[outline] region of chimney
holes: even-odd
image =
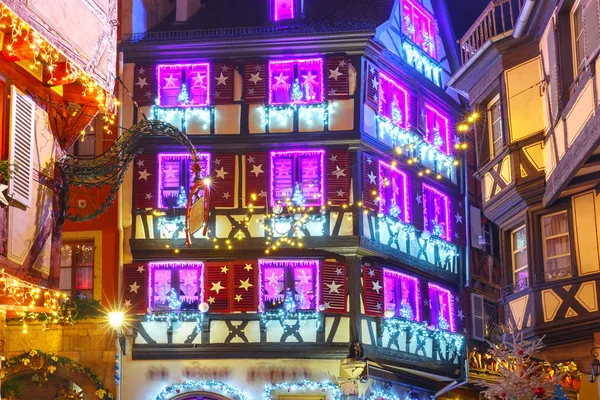
[[[192,15],[199,10],[201,4],[201,0],[176,0],[176,22],[185,22]]]

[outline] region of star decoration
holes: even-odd
[[[342,268],[336,268],[336,275],[342,275],[343,273],[343,272]]]
[[[455,232],[454,234],[454,238],[457,239],[459,239],[459,235],[458,232]]]
[[[260,78],[260,71],[259,71],[254,74],[251,74],[251,79],[250,77],[249,81],[256,85],[258,82],[263,80],[263,78]]]
[[[221,69],[223,72],[228,72],[229,68],[226,64],[222,66]]]
[[[256,64],[254,68],[255,71],[261,71],[262,69],[262,65],[260,64]]]
[[[368,273],[369,276],[373,277],[375,273],[375,271],[371,269],[370,269]]]
[[[222,274],[223,273],[227,273],[229,269],[228,268],[227,266],[223,266],[221,269]]]
[[[313,75],[311,71],[309,71],[307,75],[302,75],[302,77],[304,80],[305,85],[307,83],[317,84],[316,79],[318,77],[317,75]]]
[[[346,66],[346,64],[347,64],[345,60],[341,60],[340,62],[339,60],[339,67],[343,67],[342,68]]]
[[[457,212],[455,216],[454,216],[456,220],[457,225],[458,223],[462,224],[463,223],[462,218],[463,218],[462,215],[461,215]]]
[[[137,268],[137,272],[139,273],[143,273],[145,269],[144,270],[144,266],[140,266]]]
[[[419,194],[417,194],[415,198],[415,199],[419,205],[420,204],[422,203],[422,196]]]
[[[253,164],[255,161],[255,157],[253,156],[248,156],[247,158],[247,162]]]
[[[276,81],[276,86],[279,85],[285,85],[288,83],[286,82],[289,77],[288,76],[284,76],[282,71],[278,77],[275,77]]]
[[[152,193],[146,193],[145,195],[145,199],[147,200],[151,200],[153,197]]]
[[[308,285],[309,283],[310,277],[306,275],[306,273],[303,269],[300,276],[299,274],[298,278],[300,283]]]
[[[331,284],[325,284],[329,289],[329,294],[330,294],[334,293],[339,294],[339,287],[343,285],[339,284],[336,284],[334,280],[333,279]]]
[[[245,269],[247,271],[251,271],[253,269],[252,264],[245,264],[244,270]]]
[[[248,91],[248,95],[255,95],[255,89],[253,88],[249,88]]]
[[[145,162],[144,160],[138,160],[137,164],[138,168],[140,168],[144,166]]]
[[[208,303],[211,304],[213,304],[215,302],[215,298],[211,296],[208,298]]]
[[[215,97],[217,98],[221,97],[221,93],[219,91],[215,91],[214,94]]]
[[[147,77],[144,78],[138,77],[138,80],[136,84],[134,85],[139,86],[140,89],[143,89],[143,87],[149,85],[147,82]]]
[[[137,281],[134,281],[134,283],[130,285],[130,293],[134,293],[138,294],[138,290],[140,287],[137,283]]]
[[[141,180],[143,180],[142,179],[147,181],[147,178],[152,175],[146,171],[148,170],[144,170],[142,171],[138,171],[138,172],[140,175],[138,179]]]
[[[326,310],[330,308],[331,308],[330,303],[331,302],[324,302],[323,304],[323,308]]]
[[[215,170],[216,173],[218,178],[225,179],[225,175],[229,174],[229,172],[226,172],[224,169],[224,167],[222,167],[218,170]]]
[[[331,96],[336,96],[337,94],[337,89],[333,89],[333,88],[329,90],[328,94]]]
[[[374,97],[373,98],[374,102],[377,102],[378,100],[378,95],[376,94],[372,96]]]
[[[204,82],[205,77],[206,79],[206,75],[202,75],[199,73],[197,73],[196,76],[193,77],[193,87],[200,87],[205,85]]]
[[[372,85],[374,89],[378,89],[379,85],[379,82],[376,77],[373,77],[372,81]]]
[[[464,334],[467,334],[467,328],[466,327],[464,328],[463,329]]]
[[[142,67],[141,66],[138,70],[138,74],[141,75],[145,74],[145,69]]]
[[[337,68],[332,70],[331,68],[329,71],[330,75],[329,73],[328,79],[333,78],[336,82],[338,79],[338,77],[343,75],[344,74],[339,71],[339,65]]]
[[[273,285],[277,285],[278,281],[278,277],[275,276],[275,273],[272,273],[271,276],[267,277],[268,281],[269,279],[269,284]]]
[[[169,168],[163,172],[165,172],[165,177],[168,178],[175,178],[175,174],[176,172],[173,168],[169,166]]]
[[[457,315],[458,319],[459,318],[462,322],[464,318],[464,314],[462,310],[458,310]]]
[[[239,302],[243,300],[242,298],[242,295],[238,294],[239,295],[235,295],[235,299],[238,303]]]
[[[177,78],[172,75],[174,74],[170,74],[169,77],[165,78],[166,84],[164,88],[176,88],[176,86]]]
[[[224,199],[228,200],[231,196],[229,192],[224,192],[222,196]]]
[[[221,161],[220,159],[216,159],[212,162],[216,165],[221,165]]]
[[[229,77],[224,76],[222,72],[221,72],[219,77],[214,79],[216,79],[218,81],[217,86],[222,85],[227,85],[226,81]]]
[[[376,281],[371,284],[373,285],[372,290],[378,292],[376,293],[380,293],[380,291],[382,288],[382,287],[379,282],[379,280]]]
[[[146,91],[145,96],[145,97],[149,99],[153,96],[152,92],[148,91]]]
[[[429,301],[427,300],[423,300],[423,304],[426,306],[429,306]]]
[[[264,171],[262,169],[262,164],[258,165],[254,165],[252,166],[253,168],[251,172],[252,173],[254,173],[257,178],[259,174],[264,173]]]
[[[131,302],[130,300],[126,300],[124,303],[124,306],[127,307],[131,307]]]
[[[458,205],[461,209],[463,207],[463,203],[461,200],[458,204]]]
[[[221,281],[216,282],[218,283],[211,282],[212,286],[211,291],[216,291],[217,294],[219,294],[219,291],[225,288],[221,285]]]
[[[372,160],[371,158],[367,156],[366,161],[370,166],[372,164]]]
[[[381,310],[382,308],[382,304],[379,302],[376,303],[376,308],[377,310]]]
[[[267,196],[267,192],[263,190],[262,189],[259,193],[259,197],[262,198],[266,198]]]
[[[366,176],[368,177],[371,184],[376,184],[376,179],[377,177],[374,173],[373,175],[373,171],[372,171]]]
[[[347,176],[345,172],[344,173],[345,169],[340,169],[339,166],[336,165],[336,170],[332,172],[332,175],[335,175],[337,180],[339,177],[343,177]]]
[[[332,154],[329,158],[330,161],[333,162],[337,162],[337,157],[339,156],[335,155]]]
[[[255,286],[249,282],[250,278],[245,279],[247,280],[240,280],[240,284],[239,288],[241,289],[245,289],[247,292],[249,288]]]
[[[341,198],[345,197],[346,192],[343,190],[341,189],[336,192],[337,193],[337,197],[343,197]]]

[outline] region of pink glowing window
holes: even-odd
[[[162,107],[202,107],[210,105],[211,76],[209,63],[198,63],[196,64],[186,64],[158,65],[156,69],[158,89],[158,105]]]
[[[447,195],[428,185],[423,184],[423,201],[424,229],[428,231],[433,235],[437,236],[447,241],[451,241],[450,222],[450,201]]]
[[[295,0],[271,0],[271,19],[276,22],[283,20],[291,19],[295,18]]]
[[[386,163],[379,161],[379,190],[380,196],[379,211],[385,214],[391,216],[407,223],[410,223],[410,214],[408,196],[408,179],[405,173]]]
[[[324,164],[325,150],[313,150],[311,151],[293,151],[271,152],[271,205],[274,206],[279,202],[285,204],[288,199],[296,206],[306,205],[307,206],[320,206],[324,204]]]
[[[187,204],[189,192],[194,182],[194,175],[191,169],[192,163],[190,153],[164,153],[159,155],[158,200],[158,204],[159,208],[186,208]],[[206,153],[198,153],[199,157],[202,177],[209,175],[210,171],[210,154]]]
[[[399,272],[388,269],[384,269],[384,296],[385,310],[393,310],[396,316],[410,320],[421,321],[421,298],[419,280],[415,277],[403,274]]]
[[[261,302],[266,310],[272,309],[282,309],[287,303],[288,311],[303,310],[315,310],[319,301],[318,297],[319,261],[315,260],[259,260]],[[286,302],[286,293],[291,296]]]
[[[197,310],[199,301],[202,297],[202,274],[203,262],[156,262],[154,263],[149,263],[149,303],[154,311],[167,311],[172,309],[173,305],[173,300],[177,300],[181,302],[181,307],[176,309],[187,310]]]
[[[441,113],[435,108],[427,104],[425,106],[425,119],[426,131],[425,140],[433,145],[440,150],[449,155],[451,154],[451,140],[450,125],[448,117]]]
[[[450,291],[435,284],[429,283],[428,286],[431,324],[439,329],[447,330],[455,332],[455,323],[453,297]]]
[[[402,30],[404,35],[417,45],[421,47],[428,55],[435,59],[436,57],[436,40],[435,23],[433,18],[430,13],[425,10],[422,5],[413,0],[402,0]]]
[[[408,91],[392,79],[383,73],[379,73],[379,88],[378,103],[379,114],[385,117],[401,128],[408,129],[409,125],[408,121],[409,111],[409,106]]]
[[[323,58],[315,58],[313,59],[274,61],[269,61],[269,103],[273,105],[296,104],[308,104],[321,103],[323,100]]]

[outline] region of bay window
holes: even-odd
[[[527,248],[526,226],[524,225],[511,232],[511,239],[512,259],[514,282],[515,290],[518,290],[529,285],[529,280]]]
[[[157,262],[149,264],[149,303],[154,311],[184,310],[197,310],[202,296],[202,274],[203,262]]]
[[[379,211],[387,215],[389,215],[402,221],[408,223],[410,222],[410,217],[408,195],[408,179],[405,173],[386,163],[379,161],[379,168],[380,182],[379,187],[380,198],[379,205]]]
[[[311,151],[295,151],[271,152],[271,205],[273,206],[281,202],[285,203],[288,198],[297,206],[305,205],[308,206],[320,206],[324,204],[323,192],[325,192],[324,185],[324,169],[325,165],[324,160],[325,154],[325,150],[313,150]]]
[[[189,153],[163,153],[159,155],[159,187],[158,202],[159,208],[183,208],[187,207],[189,191],[194,182],[194,175],[191,169],[192,165],[191,157]],[[210,154],[206,153],[198,153],[201,170],[201,177],[208,176],[210,172]]]
[[[315,58],[313,59],[305,59],[274,61],[269,61],[269,104],[274,105],[303,104],[314,104],[323,102],[324,98],[323,65],[323,58]]]
[[[260,281],[261,289],[261,303],[266,310],[270,310],[285,309],[286,311],[307,310],[316,310],[317,304],[319,303],[318,298],[317,282],[319,278],[319,260],[259,260]]]
[[[541,217],[544,261],[545,280],[551,280],[571,276],[572,274],[569,227],[567,210]]]
[[[415,277],[410,276],[396,271],[384,268],[383,272],[384,276],[384,300],[385,310],[393,310],[395,316],[410,320],[421,321],[421,311],[420,307],[421,301],[421,297],[419,285],[419,280]]]
[[[423,184],[423,205],[424,229],[433,235],[445,240],[451,241],[450,222],[450,200],[447,195],[428,185]]]
[[[448,330],[455,333],[454,306],[453,297],[450,291],[435,284],[429,283],[428,286],[429,296],[430,316],[431,324],[439,329]]]

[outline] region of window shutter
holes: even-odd
[[[376,199],[379,195],[379,180],[378,159],[367,153],[363,153],[363,203],[365,207],[378,212],[379,207]]]
[[[378,110],[378,103],[379,81],[379,72],[375,65],[369,62],[366,62],[366,66],[365,99],[366,104],[372,107],[373,109]]]
[[[384,315],[384,299],[383,276],[383,272],[382,268],[369,265],[368,263],[362,266],[364,305],[365,315],[380,317]]]
[[[411,205],[410,209],[411,215],[411,223],[417,230],[422,231],[424,226],[423,203],[422,182],[420,179],[416,179],[412,178],[414,179],[409,179],[409,194],[408,192],[409,200]]]
[[[482,246],[478,242],[478,237],[482,234],[481,211],[478,207],[473,206],[469,206],[470,211],[469,215],[470,219],[469,223],[470,223],[471,246],[483,250]]]
[[[585,55],[589,58],[594,54],[600,43],[600,33],[599,12],[600,0],[590,0],[583,10],[584,38]]]
[[[124,306],[131,312],[135,314],[145,314],[149,306],[148,301],[148,267],[147,263],[124,264],[123,281],[123,296]]]
[[[349,99],[349,60],[346,56],[327,57],[325,70],[326,84],[326,100]]]
[[[460,196],[450,197],[451,205],[450,209],[451,215],[448,216],[450,220],[450,224],[451,228],[449,241],[450,241],[459,246],[466,246],[466,237],[467,233],[466,224],[467,223],[465,215],[464,198]]]
[[[32,205],[33,166],[34,130],[35,104],[31,98],[20,91],[15,86],[11,86],[11,108],[10,131],[10,149],[9,162],[14,168],[13,173],[9,181],[9,191],[13,196],[14,200],[28,207]]]
[[[235,207],[237,198],[236,191],[236,178],[237,174],[236,170],[237,164],[235,154],[213,154],[213,169],[212,178],[214,185],[211,186],[211,190],[212,204],[216,207]]]
[[[271,156],[271,179],[273,191],[270,195],[271,203],[272,204],[278,201],[281,201],[292,197],[294,186],[294,158],[292,153],[288,153],[277,156],[278,157]]]
[[[230,263],[230,272],[232,280],[231,284],[232,288],[230,301],[232,305],[232,311],[256,311],[258,307],[258,265],[256,260],[251,261],[234,261]]]
[[[226,262],[205,262],[204,281],[204,301],[208,303],[210,307],[210,312],[219,313],[226,313],[230,311],[230,301],[229,288],[230,274],[234,273],[230,267],[230,263]]]
[[[156,207],[158,194],[157,191],[157,180],[158,176],[157,161],[157,156],[153,154],[142,154],[136,156],[134,160],[134,180],[133,203],[133,208],[137,209],[152,208]]]
[[[244,67],[244,85],[243,98],[246,103],[255,104],[266,103],[266,85],[267,81],[266,70],[266,63],[246,63]]]
[[[136,101],[140,107],[155,105],[155,100],[157,96],[156,77],[156,65],[145,64],[143,65],[136,65],[134,70],[133,97],[134,101]]]
[[[247,153],[243,161],[245,173],[244,187],[245,197],[245,205],[252,204],[255,206],[262,207],[266,206],[269,193],[269,154],[265,152],[259,153]],[[253,194],[256,196],[256,200],[251,199]]]
[[[324,261],[322,266],[320,290],[320,299],[321,303],[325,308],[325,312],[329,313],[344,314],[347,310],[347,303],[346,264],[328,261]]]
[[[233,63],[216,63],[212,65],[212,71],[213,79],[211,87],[212,89],[212,104],[218,105],[219,104],[232,104],[234,95],[234,79],[235,67]]]
[[[554,19],[551,19],[549,31],[547,37],[548,60],[550,68],[548,72],[549,76],[549,85],[548,89],[550,92],[551,123],[553,125],[557,117],[559,106],[560,89],[559,86],[558,65],[556,43],[556,35],[554,23]]]
[[[473,339],[480,340],[485,340],[485,330],[484,307],[484,301],[482,296],[472,293],[471,296],[472,335]]]
[[[326,186],[326,200],[331,202],[332,205],[337,206],[349,203],[350,197],[350,181],[351,177],[350,164],[350,154],[348,150],[334,151],[327,151],[326,156]]]

